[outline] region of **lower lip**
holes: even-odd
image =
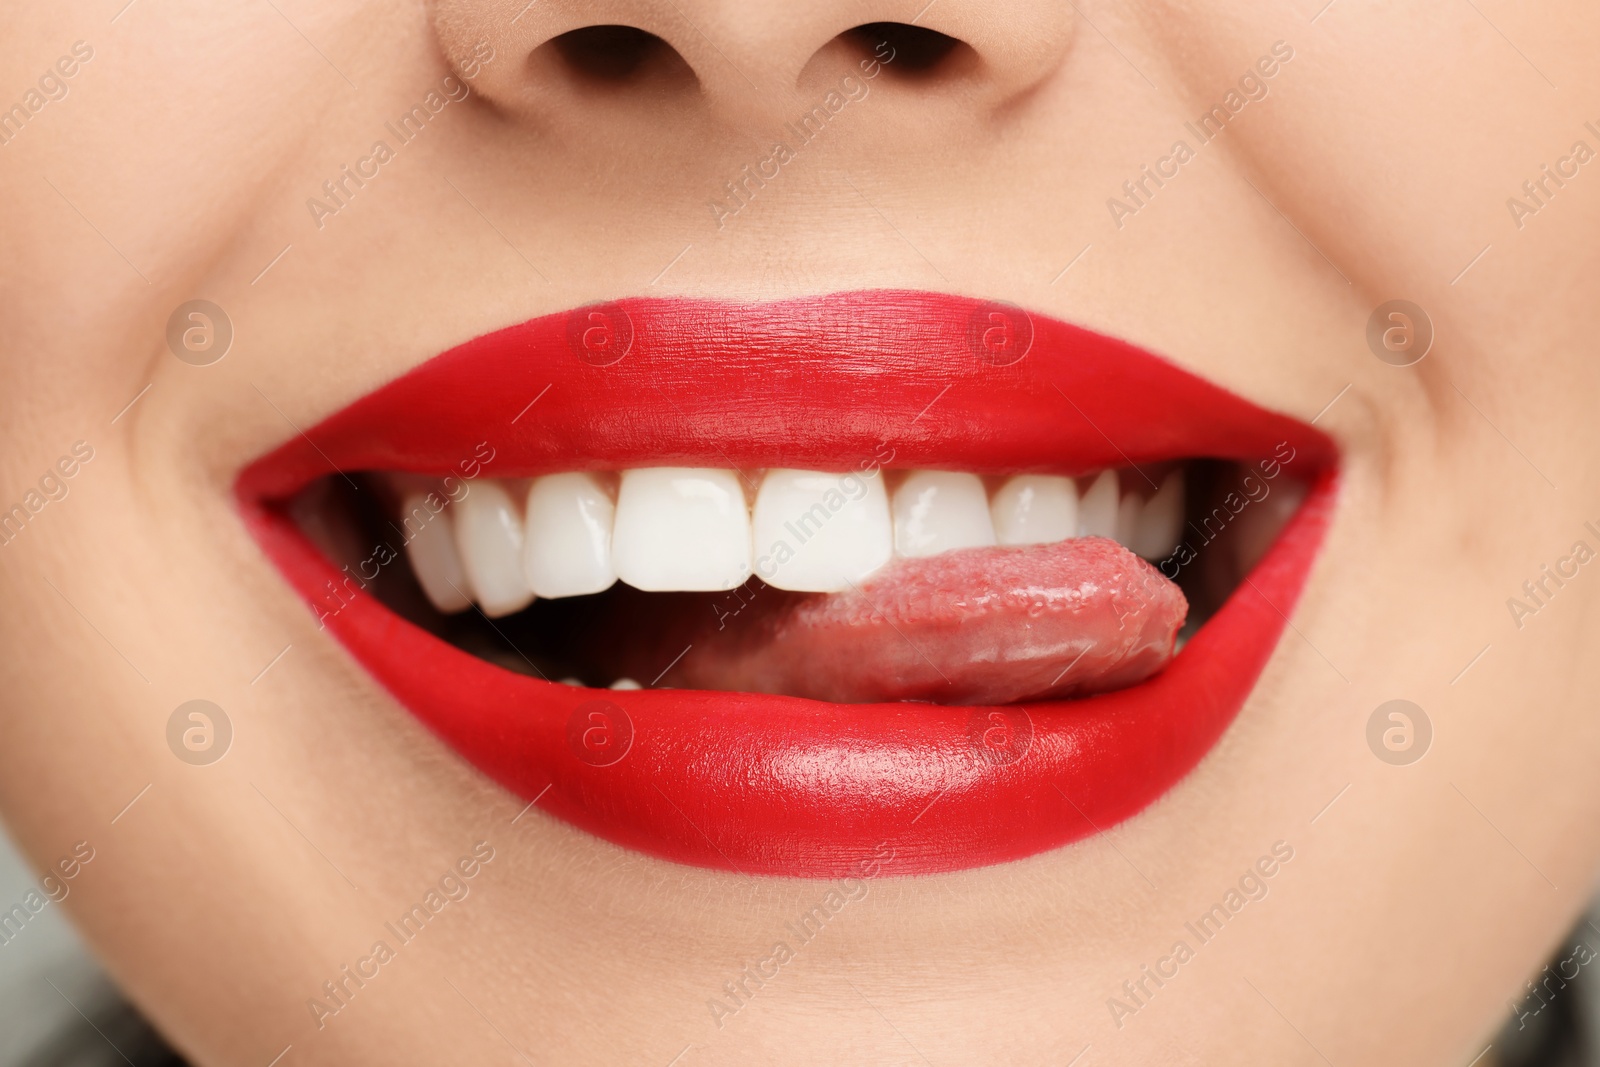
[[[639,331],[628,359],[598,367],[571,358],[561,315],[473,341],[348,407],[243,471],[236,486],[244,518],[258,542],[339,641],[393,696],[474,766],[531,805],[616,844],[684,864],[764,875],[835,878],[892,860],[886,874],[956,871],[1023,858],[1103,831],[1148,807],[1199,763],[1239,712],[1271,655],[1309,574],[1331,517],[1337,482],[1334,446],[1313,428],[1261,410],[1132,347],[1050,319],[1028,319],[1034,352],[998,368],[973,361],[963,339],[974,316],[994,306],[936,294],[864,293],[743,309],[638,301],[621,314]],[[898,465],[987,470],[1047,469],[1069,455],[1084,469],[1197,455],[1246,460],[1287,436],[1315,474],[1310,494],[1256,568],[1159,676],[1130,688],[1084,699],[982,708],[915,703],[844,705],[741,692],[585,690],[518,675],[466,654],[402,619],[365,592],[354,592],[329,614],[327,590],[350,585],[288,517],[282,502],[334,463],[340,468],[449,472],[453,459],[468,455],[495,406],[508,406],[494,474],[517,477],[593,465],[614,469],[714,450],[725,466],[820,466],[896,436]],[[819,406],[817,397],[853,397]]]
[[[400,619],[370,596],[359,595],[324,621],[337,638],[396,698],[481,771],[540,809],[620,845],[682,863],[763,875],[835,877],[856,873],[864,862],[892,855],[892,873],[910,875],[958,870],[1019,859],[1098,833],[1138,813],[1185,777],[1237,715],[1275,647],[1319,548],[1332,508],[1336,478],[1326,472],[1256,569],[1159,676],[1135,687],[1085,699],[988,708],[920,704],[838,705],[757,694],[686,691],[594,691],[545,682],[491,666]],[[247,510],[256,537],[303,596],[312,601],[342,576],[279,510]]]

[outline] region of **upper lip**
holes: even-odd
[[[1265,559],[1163,674],[1134,688],[1081,700],[989,709],[913,704],[837,706],[785,697],[690,691],[617,692],[585,711],[598,695],[517,675],[460,653],[360,595],[327,620],[336,637],[405,705],[484,772],[543,808],[615,842],[684,862],[755,872],[817,876],[841,873],[886,842],[901,873],[962,868],[1016,858],[1063,844],[1134,814],[1187,773],[1234,718],[1271,652],[1311,567],[1331,510],[1338,453],[1328,437],[1301,421],[1267,411],[1130,344],[1008,305],[922,292],[870,291],[758,304],[634,298],[547,316],[466,342],[344,408],[245,468],[236,485],[241,506],[256,537],[302,595],[314,600],[337,572],[288,521],[279,504],[331,469],[457,474],[487,441],[495,477],[651,465],[840,470],[890,447],[895,467],[1070,473],[1197,456],[1255,461],[1287,445],[1314,491]],[[580,758],[568,742],[569,720],[591,714],[631,746],[613,763]],[[1013,739],[999,759],[972,740],[993,728]]]

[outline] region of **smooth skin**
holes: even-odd
[[[1,150],[0,508],[17,503],[81,440],[94,455],[0,552],[0,811],[40,868],[93,843],[66,907],[129,995],[195,1063],[387,1063],[1066,1063],[1265,1063],[1453,1064],[1473,1058],[1589,895],[1600,849],[1599,562],[1588,563],[1519,627],[1506,603],[1581,540],[1600,551],[1596,336],[1600,163],[1590,162],[1518,220],[1506,201],[1583,141],[1600,151],[1600,12],[1585,4],[1176,3],[1033,0],[822,0],[802,5],[694,0],[438,0],[436,4],[92,0],[12,6],[0,42],[0,106],[24,97],[81,40],[94,54]],[[1005,299],[1130,339],[1261,404],[1316,422],[1345,449],[1345,487],[1322,560],[1258,689],[1218,748],[1160,804],[1102,836],[1012,865],[936,877],[894,878],[891,863],[732,1018],[707,1006],[830,887],[681,868],[618,850],[523,808],[432,738],[335,646],[245,533],[229,496],[238,469],[276,443],[434,354],[489,329],[591,301],[633,294],[770,297],[872,286],[919,287]],[[967,42],[948,69],[920,79],[885,70],[732,218],[707,204],[861,61],[839,34],[863,22],[914,21]],[[307,1003],[481,840],[494,851],[469,888],[319,1029]],[[557,34],[597,22],[635,25],[665,38],[680,56],[620,87],[585,83],[539,48]],[[1269,886],[1120,1026],[1107,1006],[1280,840],[1294,851]],[[320,227],[306,204],[407,110],[483,53],[470,100],[450,103]],[[1368,315],[1394,297],[1426,308],[1437,336],[1420,364],[1394,368],[1367,348]],[[222,761],[197,767],[175,758],[165,736],[172,709],[198,697],[224,707],[235,735]],[[192,367],[168,351],[167,318],[195,297],[225,308],[236,336],[220,363]],[[1420,762],[1394,767],[1367,747],[1368,716],[1395,697],[1425,708],[1435,736]],[[1219,138],[1202,146],[1187,128],[1282,41],[1294,52]],[[1181,139],[1196,154],[1134,213],[1106,204]]]

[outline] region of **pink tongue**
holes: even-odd
[[[761,588],[744,609],[693,635],[693,647],[659,684],[687,688],[776,693],[847,703],[919,700],[948,704],[998,704],[1107,690],[1132,685],[1158,672],[1173,657],[1175,637],[1188,612],[1184,594],[1150,565],[1109,538],[1084,538],[1044,545],[956,550],[930,558],[893,561],[854,590],[828,595],[797,595]]]

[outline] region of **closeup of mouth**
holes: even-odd
[[[679,862],[752,874],[834,877],[890,850],[895,875],[957,870],[1025,857],[1105,830],[1154,802],[1198,764],[1241,709],[1276,645],[1316,557],[1336,494],[1337,450],[1314,426],[1268,411],[1127,343],[1009,305],[923,292],[867,291],[766,303],[630,299],[547,316],[461,344],[342,409],[245,468],[235,488],[250,531],[331,633],[397,700],[478,769],[537,809],[620,845]]]

